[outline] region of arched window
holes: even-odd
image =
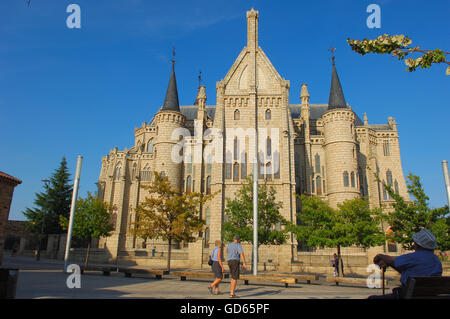
[[[388,169],[386,173],[386,177],[387,185],[391,186],[392,188],[393,184],[392,172]],[[388,192],[388,198],[391,199],[393,198],[391,196]]]
[[[387,196],[387,192],[384,186],[384,180],[383,182],[383,200],[387,200],[388,199]]]
[[[186,168],[187,174],[191,174],[192,172],[192,155],[188,155],[190,156],[186,159]]]
[[[271,180],[272,178],[272,166],[270,162],[266,164],[266,178],[267,180]]]
[[[399,186],[397,180],[395,180],[394,185],[395,193],[398,194],[399,194]]]
[[[271,143],[271,138],[269,137],[267,137],[266,142],[266,153],[268,157],[271,157],[272,150]]]
[[[271,110],[269,109],[267,109],[265,113],[265,118],[266,120],[270,120],[271,118]]]
[[[147,152],[153,153],[152,152],[154,151],[153,142],[154,144],[154,140],[155,139],[151,138],[148,143],[147,146]]]
[[[210,154],[207,158],[206,172],[207,174],[211,174],[212,168],[212,157]]]
[[[235,137],[234,140],[234,148],[233,146],[234,153],[234,157],[233,157],[235,161],[239,160],[239,141],[237,137]]]
[[[321,178],[322,177],[318,176],[316,178],[316,191],[317,195],[322,195],[322,183]]]
[[[349,175],[347,171],[346,170],[343,174],[344,187],[349,187]]]
[[[191,193],[192,189],[192,180],[191,176],[188,176],[186,180],[186,193]]]
[[[245,151],[241,156],[241,178],[244,179],[247,177],[247,154]]]
[[[122,171],[122,165],[120,161],[116,166],[115,168],[115,172],[114,176],[115,180],[119,180],[121,178],[122,174],[121,175]]]
[[[206,179],[206,193],[207,195],[211,193],[211,176],[208,176]]]
[[[239,164],[237,163],[236,162],[233,166],[233,181],[238,181],[239,179]]]
[[[311,188],[311,192],[314,193],[315,193],[315,181],[313,177],[312,179]]]
[[[164,180],[166,176],[164,171],[161,172],[161,176]]]
[[[151,172],[149,164],[146,164],[144,168],[141,173],[141,181],[151,181]]]
[[[320,160],[320,156],[321,155],[317,154],[315,156],[315,172],[316,174],[320,174],[320,169],[321,165]]]
[[[225,178],[227,179],[231,179],[232,171],[232,156],[230,151],[227,151],[226,155],[225,172]]]
[[[135,163],[134,162],[132,170],[132,174],[131,178],[134,180],[136,178],[137,170],[137,164]]]
[[[351,187],[355,187],[355,173],[353,172],[351,172]]]
[[[278,151],[275,151],[273,155],[273,167],[274,179],[280,179],[280,160]]]
[[[210,214],[211,216],[210,212],[210,208],[206,208],[205,213],[205,221],[206,225],[210,225],[210,216],[211,218]]]
[[[236,109],[234,112],[234,120],[240,120],[240,111]]]
[[[299,194],[297,195],[301,194],[301,181],[299,176],[297,176],[295,177],[296,185],[296,194]]]
[[[387,140],[383,141],[383,152],[384,156],[390,156],[390,147],[389,142],[390,141]]]
[[[386,175],[387,184],[390,186],[394,185],[393,184],[392,173],[390,170],[387,170]]]

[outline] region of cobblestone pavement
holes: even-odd
[[[33,258],[4,256],[2,267],[15,267],[20,269],[16,295],[17,299],[44,298],[80,298],[87,299],[104,298],[108,299],[125,298],[202,299],[208,298],[217,299],[224,298],[228,299],[229,287],[229,279],[225,279],[220,288],[224,295],[216,296],[211,295],[207,289],[209,281],[205,279],[181,281],[176,277],[157,280],[149,277],[129,278],[124,277],[122,273],[113,273],[109,276],[102,276],[100,272],[88,272],[81,276],[81,288],[68,289],[66,282],[69,275],[62,272],[63,262],[55,260],[43,259],[37,263]],[[341,299],[357,299],[366,298],[370,295],[378,295],[382,293],[380,289],[370,289],[363,287],[356,287],[336,286],[332,283],[326,282],[322,279],[316,284],[296,284],[286,288],[278,284],[251,284],[244,286],[239,280],[236,294],[242,299],[322,299],[326,298]]]

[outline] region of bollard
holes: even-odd
[[[19,270],[18,269],[6,268],[0,268],[0,299],[14,299],[16,295],[16,290],[19,272]]]

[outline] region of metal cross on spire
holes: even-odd
[[[201,86],[201,82],[202,78],[201,77],[202,73],[200,69],[198,77],[199,84],[199,88]]]
[[[175,54],[176,56],[175,51],[175,46],[173,46],[172,57],[172,62],[174,65],[175,61]]]
[[[334,53],[336,50],[336,48],[332,46],[329,46],[331,47],[327,50],[331,52],[332,61],[333,65],[334,63],[335,58]]]

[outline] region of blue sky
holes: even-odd
[[[346,100],[360,116],[366,111],[370,124],[385,124],[389,115],[398,122],[403,170],[420,176],[434,208],[447,203],[440,161],[449,160],[450,76],[445,76],[445,67],[440,65],[413,73],[406,72],[404,63],[389,56],[373,55],[360,56],[351,51],[346,42],[347,38],[373,38],[383,33],[409,35],[415,44],[427,49],[440,48],[450,52],[450,6],[447,0],[433,1],[433,5],[424,5],[423,1],[365,0],[319,1],[228,1],[60,0],[32,0],[29,8],[24,0],[1,0],[0,5],[0,169],[23,180],[23,184],[16,188],[9,219],[23,219],[22,211],[33,204],[34,194],[42,189],[41,179],[49,176],[59,164],[62,156],[66,156],[72,175],[75,169],[77,155],[84,155],[80,194],[95,190],[95,184],[100,172],[101,158],[116,146],[120,149],[133,146],[134,128],[151,119],[163,102],[169,77],[172,47],[176,46],[176,72],[181,105],[192,105],[196,95],[198,71],[202,71],[208,98],[207,104],[215,104],[215,84],[224,77],[246,42],[246,11],[253,7],[259,11],[259,43],[279,73],[291,82],[290,103],[299,103],[300,83],[307,83],[312,103],[328,103],[331,68],[328,49],[331,45],[337,48],[336,63]],[[76,2],[81,8],[82,29],[67,29],[66,24],[66,6]],[[368,29],[366,8],[371,2],[381,6],[381,29]]]

